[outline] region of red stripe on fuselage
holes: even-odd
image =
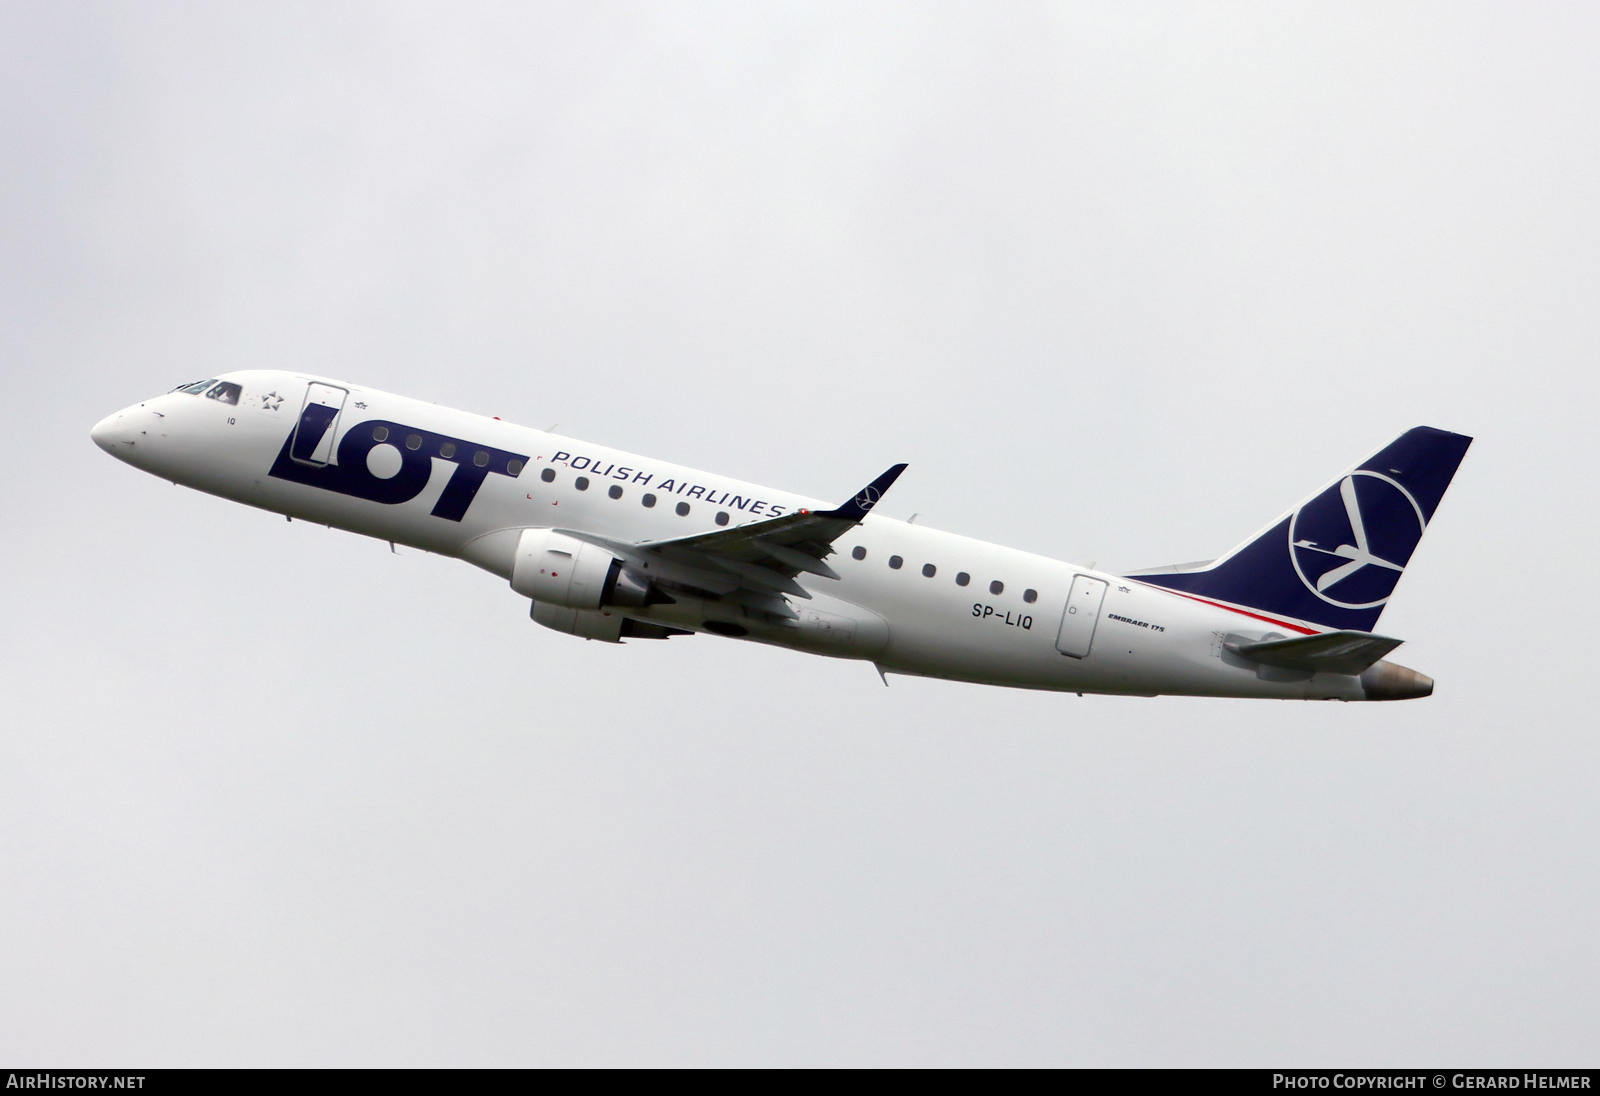
[[[1306,635],[1320,634],[1315,630],[1218,602],[1163,587],[1153,587],[1167,593],[1180,596],[1284,628]]]

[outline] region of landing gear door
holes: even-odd
[[[338,422],[347,393],[345,389],[312,381],[309,386],[296,426],[290,453],[291,458],[297,462],[317,466],[325,466],[332,461]]]
[[[1103,581],[1081,574],[1074,577],[1067,605],[1059,629],[1056,646],[1061,654],[1076,658],[1085,658],[1089,653],[1107,584]]]

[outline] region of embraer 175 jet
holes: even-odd
[[[557,631],[610,642],[710,633],[873,662],[879,671],[989,684],[1084,693],[1360,700],[1406,699],[1431,695],[1432,679],[1383,659],[1400,641],[1371,633],[1472,439],[1424,426],[1407,432],[1224,557],[1211,563],[1116,575],[876,515],[873,509],[906,466],[895,465],[836,507],[804,497],[338,381],[279,371],[241,371],[188,384],[109,416],[92,429],[92,440],[117,459],[165,479],[256,507],[465,560],[506,580],[531,606],[531,619]]]

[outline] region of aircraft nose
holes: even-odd
[[[101,420],[90,430],[90,435],[95,444],[111,455],[124,458],[134,443],[133,432],[127,411],[119,411]]]
[[[90,431],[91,438],[99,447],[108,452],[112,451],[114,443],[113,436],[117,420],[121,417],[119,413],[107,417],[98,422]]]

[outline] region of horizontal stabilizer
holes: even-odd
[[[1353,675],[1362,673],[1404,642],[1398,639],[1354,631],[1335,631],[1308,636],[1243,644],[1228,643],[1227,648],[1233,653],[1264,665],[1297,670]]]

